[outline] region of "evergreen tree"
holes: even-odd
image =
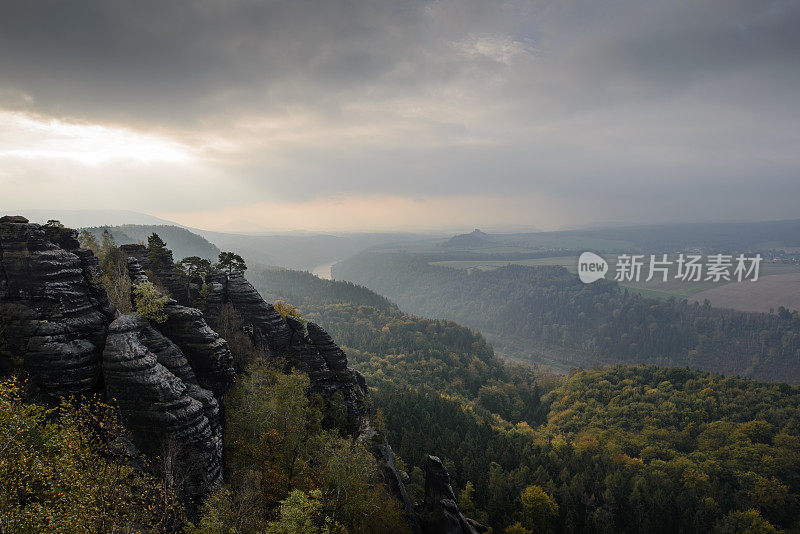
[[[191,256],[182,259],[178,264],[190,278],[197,276],[203,277],[212,270],[212,265],[210,261],[196,256]]]
[[[219,269],[226,271],[230,274],[234,273],[243,273],[247,268],[245,261],[241,256],[232,252],[221,252],[219,255],[219,260],[216,266]]]
[[[157,233],[153,233],[148,239],[147,254],[149,262],[154,270],[165,269],[170,269],[173,263],[172,252],[167,248],[166,244]]]

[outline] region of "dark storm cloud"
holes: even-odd
[[[424,5],[411,2],[398,5],[380,2],[304,1],[273,2],[239,1],[171,2],[145,0],[133,2],[91,1],[16,2],[5,7],[0,22],[0,65],[4,86],[30,94],[43,109],[90,115],[122,113],[175,121],[240,110],[268,110],[315,97],[319,106],[362,84],[374,83],[403,60],[415,61],[424,44],[413,44],[424,30]]]
[[[194,131],[213,138],[207,156],[249,198],[290,196],[294,198],[374,193],[410,196],[468,194],[540,194],[567,200],[592,198],[615,219],[633,203],[652,202],[649,214],[664,219],[677,215],[676,204],[726,198],[729,206],[751,206],[756,216],[788,216],[792,208],[784,199],[800,197],[797,148],[800,143],[800,31],[800,1],[547,1],[543,2],[439,1],[198,1],[6,1],[0,17],[0,108],[164,131],[184,139]]]
[[[295,103],[334,107],[373,88],[386,95],[405,90],[424,90],[465,76],[480,84],[480,75],[496,73],[501,66],[489,57],[460,57],[441,44],[481,35],[504,34],[531,47],[532,57],[506,70],[501,95],[525,103],[525,89],[535,89],[533,96],[559,100],[564,107],[608,103],[609,99],[653,97],[706,79],[746,72],[767,77],[770,85],[797,81],[800,52],[800,2],[555,2],[551,3],[469,2],[245,1],[213,1],[197,2],[90,0],[78,2],[34,1],[5,3],[0,21],[0,85],[30,94],[42,110],[61,113],[127,115],[178,121],[222,112],[271,109]]]

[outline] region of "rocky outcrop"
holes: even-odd
[[[271,356],[284,358],[310,375],[310,391],[330,400],[340,392],[346,406],[349,433],[370,444],[389,488],[402,503],[414,532],[421,531],[389,443],[371,427],[365,404],[367,389],[363,376],[348,367],[347,355],[319,325],[289,316],[284,319],[241,275],[217,273],[205,277],[207,313],[184,305],[190,296],[172,268],[152,266],[143,245],[124,245],[120,248],[127,259],[128,273],[133,286],[150,280],[149,275],[172,296],[165,305],[166,322],[152,324],[136,315],[122,315],[113,308],[101,284],[98,263],[91,251],[80,248],[75,231],[56,225],[29,224],[23,217],[0,217],[0,374],[23,368],[41,399],[54,403],[60,395],[99,393],[117,407],[137,449],[157,453],[164,461],[165,474],[191,497],[200,495],[222,481],[222,425],[225,394],[235,381],[233,362],[227,343],[212,329],[226,305],[232,307],[242,319],[254,346]],[[457,513],[441,519],[463,518]]]
[[[170,301],[165,308],[167,319],[164,323],[155,325],[159,331],[179,347],[189,362],[201,386],[211,391],[221,400],[225,394],[235,381],[235,374],[232,357],[226,341],[219,336],[206,322],[202,313],[197,309],[181,306]]]
[[[292,332],[283,318],[271,304],[265,301],[254,287],[241,275],[236,274],[214,273],[206,276],[206,282],[210,288],[206,299],[207,309],[207,316],[212,325],[216,323],[224,305],[229,304],[234,308],[249,329],[254,345],[265,350],[273,356],[281,357],[286,356],[286,352],[291,343]]]
[[[388,489],[401,503],[405,514],[411,528],[414,533],[421,533],[421,527],[415,512],[413,504],[406,490],[404,478],[409,477],[406,473],[398,471],[395,462],[395,456],[393,451],[385,437],[381,442],[373,447],[373,454],[376,458],[380,466],[384,480]]]
[[[164,309],[166,321],[152,325],[139,317],[131,315],[122,316],[112,324],[104,359],[104,373],[107,384],[107,395],[118,404],[128,427],[133,430],[138,446],[164,456],[166,446],[171,468],[186,479],[182,487],[191,495],[197,495],[218,484],[222,478],[222,415],[225,395],[235,381],[232,357],[226,341],[207,325],[201,310],[181,305],[169,296]],[[140,245],[123,245],[120,249],[127,258],[128,274],[133,286],[150,281],[142,262],[147,262],[146,250]],[[160,280],[175,279],[172,273],[162,270]]]
[[[420,515],[423,532],[434,534],[476,534],[480,532],[485,532],[489,529],[472,520],[467,518],[459,511],[456,498],[450,483],[450,474],[437,456],[427,456],[425,468],[425,498],[424,509]]]
[[[208,309],[207,316],[212,324],[216,324],[223,307],[228,303],[240,316],[255,346],[264,350],[273,357],[284,357],[309,374],[311,382],[311,393],[318,393],[327,399],[339,391],[342,395],[347,409],[349,432],[364,439],[372,432],[367,419],[363,400],[366,393],[366,386],[355,371],[348,368],[347,356],[319,325],[289,316],[284,319],[271,304],[266,302],[252,285],[240,274],[215,273],[207,277],[206,282],[211,288],[206,299]]]
[[[145,246],[140,244],[126,244],[120,246],[120,250],[128,257],[136,259],[143,272],[148,271],[154,275],[156,279],[150,281],[163,287],[172,299],[173,298],[179,305],[190,306],[190,301],[187,282],[176,268],[175,270],[171,251],[165,251],[169,257],[162,263],[155,263],[151,262]]]
[[[98,391],[101,385],[101,358],[108,327],[116,314],[99,282],[97,261],[90,251],[80,249],[75,231],[61,227],[30,224],[23,217],[1,217],[0,223],[0,313],[9,317],[4,322],[0,360],[4,360],[0,368],[8,369],[21,367],[31,379],[31,383],[46,400],[53,400],[57,396]]]
[[[213,273],[207,276],[205,282],[210,289],[206,299],[206,317],[212,325],[216,325],[225,305],[231,306],[241,318],[254,346],[263,350],[271,356],[286,358],[308,374],[311,382],[310,393],[318,393],[328,399],[338,392],[342,394],[347,409],[349,432],[359,440],[368,442],[381,470],[388,489],[400,501],[413,533],[421,532],[413,505],[406,491],[402,475],[396,468],[394,453],[385,438],[377,434],[370,424],[364,401],[368,391],[363,375],[349,368],[346,354],[323,328],[312,322],[304,321],[291,316],[284,317],[269,303],[265,301],[254,287],[240,274]]]
[[[101,285],[97,260],[90,250],[81,249],[75,231],[56,224],[40,226],[19,217],[0,217],[0,373],[23,371],[37,400],[54,404],[60,396],[79,394],[100,394],[117,407],[137,449],[156,452],[169,464],[166,474],[190,495],[198,495],[221,481],[222,449],[222,399],[235,378],[227,343],[207,325],[200,310],[183,307],[171,299],[166,307],[167,321],[157,329],[136,315],[118,315]],[[136,258],[129,258],[129,272],[135,284],[148,279]]]
[[[226,341],[219,336],[208,324],[203,313],[198,309],[180,305],[173,298],[168,298],[164,311],[167,317],[167,321],[154,325],[157,329],[179,347],[189,362],[201,386],[213,392],[220,401],[235,381],[235,374],[232,357]],[[127,257],[128,274],[133,286],[150,281],[140,261],[145,255],[141,253],[142,245],[124,245],[120,248]]]
[[[179,347],[137,315],[122,315],[111,324],[103,356],[103,372],[108,400],[119,407],[126,427],[131,430],[138,449],[159,453],[169,467],[168,475],[183,480],[179,483],[189,495],[198,495],[221,482],[222,435],[218,401],[212,393],[200,386],[191,365]]]

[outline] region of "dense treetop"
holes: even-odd
[[[775,527],[794,528],[800,519],[800,389],[785,384],[759,382],[678,367],[618,366],[579,371],[560,378],[529,367],[504,365],[479,334],[449,321],[426,319],[360,304],[335,304],[310,292],[293,300],[304,316],[319,322],[346,348],[352,365],[365,373],[387,428],[389,439],[410,473],[409,492],[418,500],[423,492],[422,461],[427,453],[440,455],[451,473],[461,506],[473,511],[473,516],[498,531],[517,532],[743,532],[746,527],[752,531],[775,532]],[[265,272],[259,279],[274,295],[289,300],[271,274]],[[610,288],[599,285],[578,296],[589,301],[609,295]],[[553,284],[557,271],[540,273],[542,283]],[[288,271],[280,273],[280,280],[305,277]],[[328,292],[347,290],[340,282],[319,281],[325,285],[340,285]]]

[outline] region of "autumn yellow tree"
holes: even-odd
[[[549,531],[553,520],[558,516],[558,506],[551,496],[546,493],[544,489],[536,485],[529,485],[521,493],[521,500],[524,518],[524,526],[530,530],[537,533]]]
[[[151,282],[143,282],[134,286],[134,297],[136,313],[145,319],[154,321],[161,324],[167,320],[167,316],[164,310],[168,298],[162,295]]]
[[[182,511],[175,496],[166,490],[160,481],[133,467],[124,460],[124,455],[112,445],[121,428],[111,408],[98,403],[65,401],[56,409],[48,409],[36,404],[23,402],[21,385],[14,379],[0,383],[0,531],[30,533],[47,532],[74,533],[126,531],[135,524],[139,531],[151,532],[174,529],[182,523]]]
[[[292,316],[299,319],[302,319],[302,315],[296,307],[284,301],[278,300],[273,303],[273,305],[276,310],[284,319],[288,316]]]

